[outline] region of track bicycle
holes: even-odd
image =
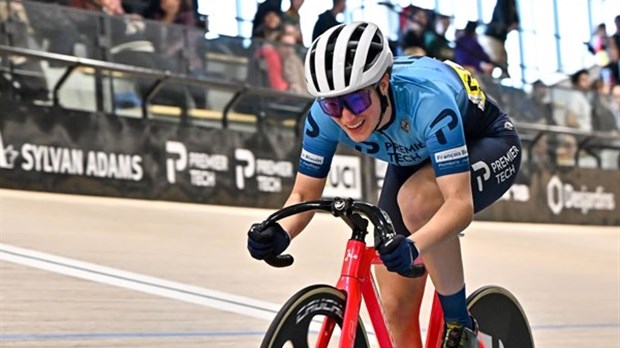
[[[263,229],[279,220],[295,214],[311,211],[324,211],[341,218],[351,229],[352,233],[346,247],[339,280],[335,286],[319,284],[309,286],[297,292],[284,304],[271,323],[262,341],[261,348],[279,348],[283,347],[304,348],[310,347],[310,341],[314,339],[314,347],[328,347],[337,325],[340,330],[338,347],[370,348],[368,334],[359,315],[363,298],[380,348],[390,348],[394,346],[381,308],[380,300],[371,271],[372,264],[382,264],[374,247],[366,245],[365,238],[368,233],[368,219],[374,226],[375,241],[386,242],[396,235],[390,219],[382,209],[371,204],[350,199],[337,198],[304,202],[289,206],[275,212],[255,228]],[[478,336],[480,348],[534,348],[533,339],[526,315],[515,297],[507,290],[498,286],[485,286],[473,292],[467,299],[469,312],[476,318],[480,330]],[[436,293],[431,308],[425,347],[435,348],[441,345],[443,331],[443,312]],[[288,267],[295,261],[290,254],[266,257],[267,264],[276,267]],[[412,277],[423,276],[426,271],[423,264],[417,264],[401,276]]]

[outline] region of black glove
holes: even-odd
[[[396,235],[394,238],[385,243],[383,243],[379,246],[378,251],[383,262],[390,272],[404,273],[413,269],[414,260],[420,255],[413,241],[402,235]]]
[[[247,247],[252,257],[256,259],[261,260],[269,256],[273,256],[281,254],[286,249],[290,243],[290,237],[286,231],[277,223],[268,226],[262,230],[259,229],[260,224],[253,224],[248,233],[248,242]]]

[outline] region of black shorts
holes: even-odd
[[[499,119],[495,124],[501,126],[501,130],[491,135],[469,141],[467,145],[470,163],[471,185],[473,197],[474,209],[476,213],[487,207],[500,198],[512,185],[519,171],[521,162],[521,144],[518,134],[507,116]],[[388,213],[391,218],[397,233],[407,236],[411,234],[404,225],[397,201],[398,190],[411,175],[424,166],[430,164],[430,160],[415,166],[401,167],[389,164],[383,183],[378,205]],[[510,122],[506,128],[506,122]]]

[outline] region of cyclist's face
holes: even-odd
[[[358,98],[368,98],[368,107],[363,110],[355,110],[345,102],[343,103],[341,117],[331,117],[347,134],[354,142],[361,142],[366,140],[372,133],[376,127],[381,113],[381,106],[376,86],[370,86],[363,90],[355,93],[361,93]],[[387,79],[382,79],[379,86],[384,94],[387,94]],[[365,104],[363,102],[357,104]]]

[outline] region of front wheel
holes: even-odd
[[[338,327],[342,328],[342,324],[346,303],[345,295],[334,287],[326,285],[313,285],[301,290],[291,297],[283,306],[270,325],[262,342],[261,348],[279,348],[283,347],[304,348],[310,347],[310,341],[316,334],[312,335],[310,325],[315,322],[320,326],[321,321],[314,317],[322,317],[327,320],[333,320]],[[369,344],[361,318],[358,318],[354,348],[368,348]]]
[[[486,286],[477,290],[469,296],[467,300],[469,311],[478,322],[480,331],[479,337],[484,343],[486,348],[534,348],[533,339],[528,321],[525,313],[515,297],[506,289],[496,286]]]

